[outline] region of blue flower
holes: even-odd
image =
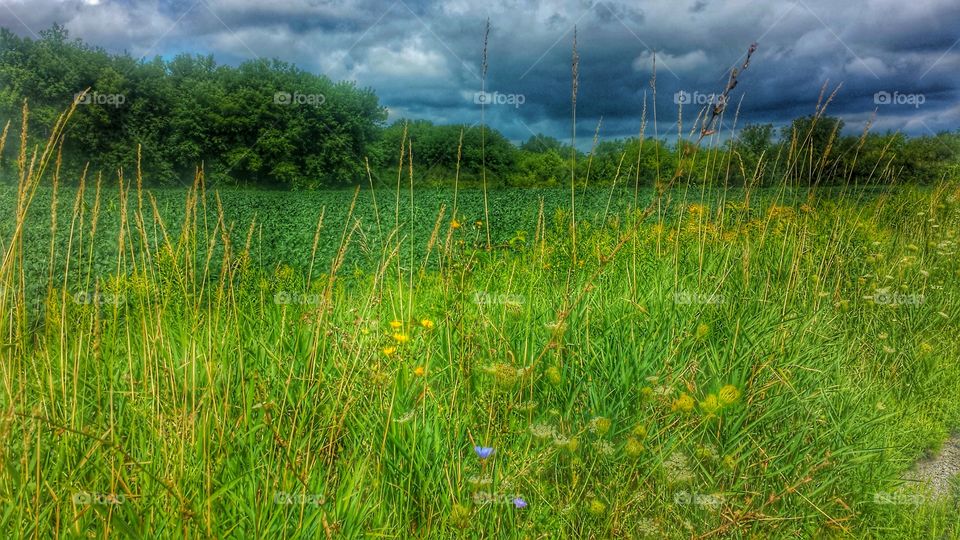
[[[489,447],[476,446],[474,449],[476,453],[481,460],[484,460],[490,457],[494,452],[494,448]]]
[[[520,509],[526,508],[528,504],[527,503],[522,497],[517,497],[513,499],[513,503],[515,507],[515,508]]]

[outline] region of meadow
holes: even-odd
[[[0,412],[2,451],[0,530],[7,536],[37,537],[398,538],[644,538],[954,538],[960,535],[957,486],[940,498],[899,481],[904,471],[960,424],[958,341],[960,186],[946,180],[932,186],[723,188],[722,183],[650,183],[632,188],[565,190],[417,190],[401,168],[396,187],[313,193],[207,189],[202,175],[186,190],[149,190],[137,176],[112,181],[87,178],[69,188],[57,175],[54,144],[32,154],[21,147],[18,178],[1,191],[2,222]]]

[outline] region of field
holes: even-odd
[[[689,185],[665,190],[583,190],[571,215],[568,191],[491,191],[488,250],[481,192],[369,190],[320,193],[165,191],[40,187],[3,190],[3,293],[2,435],[2,530],[23,536],[332,537],[622,537],[626,538],[957,537],[956,494],[939,500],[899,486],[898,476],[960,423],[958,326],[960,194],[956,186],[815,192],[794,189],[728,190]]]

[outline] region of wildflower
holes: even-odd
[[[479,220],[477,220],[474,224],[476,228],[479,228],[483,226],[483,221]]]
[[[690,412],[693,408],[695,403],[693,398],[686,393],[682,393],[672,404],[672,411]]]
[[[389,324],[391,328],[395,330],[399,330],[403,325],[402,321],[396,320],[392,320]]]
[[[701,410],[709,416],[713,415],[722,407],[716,395],[714,394],[709,394],[704,400],[699,403]]]
[[[633,437],[629,437],[627,441],[624,448],[625,453],[630,457],[637,457],[643,452],[645,448],[643,444],[637,439]]]
[[[718,399],[722,407],[723,406],[727,406],[733,404],[739,399],[741,394],[739,389],[735,386],[728,384],[721,388],[718,393]]]
[[[921,342],[920,347],[921,352],[925,353],[929,353],[933,351],[933,346],[926,342]]]
[[[718,459],[719,455],[715,446],[711,444],[706,444],[704,445],[699,445],[696,450],[696,455],[698,459],[705,460],[713,460]]]
[[[409,338],[410,339],[408,335],[403,333],[394,333],[393,335],[393,339],[399,343],[402,344],[409,342]]]
[[[641,439],[645,438],[647,435],[647,429],[643,424],[638,424],[632,431],[633,435]]]
[[[457,527],[463,529],[469,527],[470,523],[471,512],[469,508],[460,504],[454,504],[451,513],[451,522]]]
[[[602,441],[598,441],[595,443],[595,447],[598,453],[603,456],[607,457],[613,455],[615,452],[615,447],[609,442],[604,440]]]
[[[682,483],[687,483],[693,479],[693,473],[689,465],[687,457],[683,454],[679,452],[674,452],[663,463],[663,467],[669,482],[673,484]]]
[[[710,333],[710,326],[704,323],[700,323],[696,329],[696,336],[699,340],[705,337]]]
[[[589,428],[591,432],[596,434],[602,436],[608,432],[611,426],[611,420],[605,417],[599,416],[595,417],[590,421]]]
[[[515,368],[507,363],[502,362],[483,368],[484,371],[492,375],[496,384],[501,387],[507,388],[512,386],[518,382],[523,376],[527,374],[527,370],[522,368]]]
[[[640,520],[637,525],[637,530],[640,538],[655,537],[662,537],[661,531],[653,519],[646,518]]]
[[[474,450],[477,455],[481,460],[485,460],[494,454],[495,452],[494,448],[490,447],[475,446]]]
[[[604,503],[597,499],[593,499],[590,503],[588,507],[588,511],[595,516],[601,516],[606,512],[606,507]]]
[[[526,508],[528,505],[526,501],[521,497],[515,497],[513,500],[513,505],[514,503],[515,508],[520,509]]]
[[[560,384],[562,380],[561,373],[558,367],[552,366],[547,369],[545,373],[549,381],[555,386]]]
[[[396,347],[390,346],[386,347],[382,350],[382,351],[384,355],[388,357],[393,356],[396,352]]]
[[[426,370],[424,366],[417,366],[414,370],[414,375],[420,377],[424,376],[426,372]]]
[[[432,320],[428,319],[424,319],[420,321],[420,323],[422,327],[429,330],[434,328],[435,324]]]
[[[451,223],[451,228],[455,229],[459,229],[461,227],[461,223],[458,220],[454,219]]]

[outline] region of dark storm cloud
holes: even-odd
[[[729,69],[740,62],[751,41],[761,47],[732,97],[739,108],[739,122],[787,122],[791,117],[812,113],[825,83],[829,92],[842,84],[829,109],[858,131],[870,119],[878,129],[901,129],[913,135],[960,127],[960,77],[960,5],[954,0],[866,0],[839,4],[831,0],[726,1],[690,0],[647,2],[526,1],[301,0],[0,0],[0,25],[30,36],[58,21],[85,41],[138,56],[169,55],[184,51],[214,54],[221,62],[236,63],[253,58],[278,57],[307,69],[375,88],[393,118],[408,116],[470,124],[478,121],[482,44],[485,19],[492,20],[486,88],[504,102],[487,107],[488,121],[516,141],[540,131],[563,138],[570,132],[571,46],[574,24],[578,30],[580,78],[577,112],[579,140],[589,142],[601,117],[605,137],[636,135],[645,100],[652,120],[651,68],[656,50],[658,127],[662,134],[676,133],[677,92],[695,101],[723,90]],[[696,103],[684,104],[684,123],[689,126],[697,113]]]

